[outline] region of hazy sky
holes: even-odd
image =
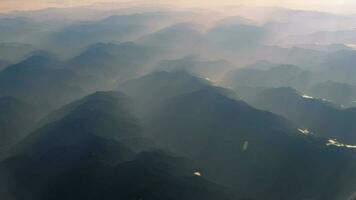
[[[298,9],[318,10],[342,13],[356,13],[356,0],[143,0],[140,1],[146,3],[159,4],[170,4],[182,6],[192,6],[196,7],[211,6],[236,5],[242,4],[246,5],[269,6],[276,6],[293,8]],[[81,5],[86,5],[95,3],[112,2],[122,3],[123,2],[140,2],[135,0],[115,0],[117,1],[109,0],[0,0],[0,12],[6,12],[14,10],[19,10],[40,9],[50,7],[76,6]]]

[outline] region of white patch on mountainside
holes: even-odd
[[[335,146],[340,147],[351,148],[356,149],[356,145],[349,145],[341,143],[334,139],[329,139],[327,144],[325,145],[330,146]]]
[[[356,50],[356,44],[346,44],[346,46],[347,46],[355,50]]]
[[[245,151],[248,149],[249,143],[248,141],[245,141],[242,148],[244,152]]]
[[[314,97],[309,96],[305,94],[301,97],[308,99],[314,99]]]
[[[329,102],[327,99],[323,98],[317,98],[304,94],[301,96],[306,99],[315,99],[320,100],[325,102]]]
[[[197,171],[193,173],[195,176],[200,176],[198,177],[202,176],[201,172]]]
[[[309,130],[307,129],[298,129],[299,132],[305,135],[307,135],[311,134]]]

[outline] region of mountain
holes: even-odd
[[[319,98],[326,99],[337,104],[342,105],[345,107],[355,107],[356,105],[356,86],[344,83],[337,82],[331,81],[325,81],[327,82],[322,82],[314,85],[307,90],[309,95],[310,94],[315,97]]]
[[[144,135],[150,137],[161,146],[172,151],[197,161],[200,166],[204,166],[204,173],[207,178],[232,188],[239,196],[254,199],[283,199],[293,196],[297,200],[308,196],[315,197],[319,196],[326,197],[330,194],[335,195],[346,195],[350,188],[341,188],[336,185],[328,186],[324,185],[323,181],[319,182],[320,177],[328,177],[332,180],[337,179],[338,185],[347,185],[351,187],[355,184],[348,181],[348,173],[341,173],[340,166],[353,168],[354,163],[353,150],[346,147],[336,147],[337,143],[329,144],[328,140],[305,134],[299,131],[300,127],[294,125],[286,119],[271,113],[255,109],[246,103],[226,95],[215,87],[210,86],[204,79],[200,79],[183,72],[156,72],[141,78],[129,81],[119,88],[133,98],[138,104],[139,114],[144,113]],[[343,161],[330,164],[329,160],[337,160],[341,158],[345,159],[345,165],[340,165]],[[326,193],[325,188],[331,189]]]
[[[231,98],[239,98],[232,91],[222,88],[212,86],[210,82],[205,79],[198,78],[184,71],[175,71],[171,72],[161,71],[155,71],[155,72],[139,78],[127,81],[121,85],[119,85],[118,90],[123,92],[131,97],[136,103],[138,112],[142,114],[150,116],[150,112],[161,106],[162,103],[168,99],[184,94],[196,91],[200,89],[208,87],[214,90]]]
[[[47,124],[60,120],[64,123],[76,124],[76,126],[80,126],[81,131],[88,131],[92,134],[97,134],[105,138],[111,139],[128,137],[139,136],[135,134],[140,132],[138,121],[135,118],[131,113],[132,107],[130,99],[123,94],[114,92],[97,92],[82,99],[69,104],[53,112],[44,119],[42,123]],[[124,133],[128,135],[119,136],[119,133]]]
[[[325,57],[318,65],[319,72],[322,79],[328,81],[326,80],[330,80],[338,82],[346,83],[355,85],[356,83],[356,82],[353,77],[356,75],[356,71],[354,67],[354,63],[356,62],[356,51],[350,50],[341,50],[343,51],[339,51],[326,55]]]
[[[335,52],[345,50],[351,50],[353,49],[344,44],[340,43],[336,43],[336,44],[323,45],[319,44],[301,44],[293,45],[299,48],[309,49],[313,50],[329,52]]]
[[[37,27],[40,27],[40,24],[32,21],[25,18],[0,18],[0,25],[1,23],[0,30],[0,42],[16,42],[24,40],[30,36],[28,35],[31,35],[38,31]]]
[[[324,100],[315,98],[305,95],[303,95],[291,88],[277,88],[275,89],[268,89],[262,92],[249,102],[258,108],[276,113],[289,119],[299,126],[306,129],[310,132],[318,135],[330,138],[335,138],[340,141],[345,143],[352,144],[356,144],[356,127],[354,123],[356,119],[356,109],[344,109]]]
[[[148,65],[154,58],[158,52],[155,48],[152,47],[128,42],[128,43],[113,44],[111,43],[98,43],[91,46],[86,50],[78,56],[75,57],[68,61],[70,68],[80,74],[84,75],[88,75],[97,76],[102,79],[112,82],[117,80],[120,82],[127,80],[134,77],[136,75]]]
[[[105,20],[92,22],[86,22],[66,27],[61,30],[51,33],[47,34],[44,45],[46,48],[50,48],[55,51],[59,54],[68,57],[77,54],[81,49],[99,42],[115,42],[128,41],[132,40],[141,35],[146,31],[146,27],[142,25],[130,24],[126,25],[114,24],[113,25],[110,19]]]
[[[240,24],[245,25],[255,25],[255,22],[249,19],[239,16],[230,16],[228,17],[227,17],[218,21],[215,25],[215,26],[222,25],[242,25]]]
[[[84,47],[90,45],[100,42],[106,43],[107,42],[122,42],[135,40],[150,32],[155,31],[163,26],[167,26],[184,19],[193,14],[181,12],[162,12],[144,12],[126,13],[105,14],[108,17],[101,17],[95,20],[76,22],[53,33],[50,33],[46,39],[48,40],[48,45],[55,45],[56,47],[65,48],[66,46],[70,46],[76,48]]]
[[[333,44],[337,43],[344,44],[355,44],[356,42],[355,30],[351,29],[352,30],[348,30],[344,29],[346,30],[326,31],[320,31],[304,35],[302,35],[292,36],[284,39],[290,43],[309,44],[313,43],[322,44]]]
[[[26,136],[26,135],[31,129],[38,118],[38,114],[35,108],[28,104],[18,100],[12,97],[0,97],[0,139],[1,137],[0,146],[0,155],[5,151],[10,148],[19,141]]]
[[[154,69],[167,71],[186,71],[196,75],[202,77],[213,80],[218,80],[222,77],[224,73],[232,69],[233,67],[228,61],[224,60],[205,60],[196,56],[192,55],[193,56],[187,56],[183,58],[174,60],[163,60],[158,63],[154,68]]]
[[[263,70],[269,70],[269,69],[281,66],[281,64],[275,63],[265,60],[260,60],[252,64],[248,65],[245,67],[244,68],[254,69]]]
[[[163,49],[169,53],[179,56],[183,54],[184,55],[197,53],[204,48],[205,40],[204,34],[202,31],[203,27],[201,25],[194,23],[180,23],[164,28],[153,33],[146,35],[142,37],[137,40],[138,43],[153,46],[157,46]]]
[[[56,55],[55,55],[50,52],[43,50],[36,50],[31,52],[24,58],[24,59],[19,62],[16,63],[12,66],[20,66],[24,68],[26,67],[30,68],[32,66],[36,66],[44,68],[52,68],[54,69],[59,68],[63,68],[65,67],[65,63],[59,59],[58,59]]]
[[[354,16],[348,15],[337,14],[325,12],[315,11],[299,10],[279,8],[257,8],[256,12],[258,12],[256,20],[262,21],[264,25],[265,29],[274,34],[274,38],[283,39],[283,40],[278,42],[290,43],[295,42],[291,39],[290,35],[295,36],[312,34],[316,32],[329,32],[346,30],[351,28],[355,26],[355,20]],[[239,15],[250,18],[247,16],[253,14],[253,9],[251,10],[247,10],[244,12],[248,15],[241,14]],[[309,43],[318,43],[318,38],[314,38],[317,39]],[[251,19],[255,19],[252,16]],[[297,42],[300,44],[302,42]]]
[[[67,103],[76,98],[79,98],[87,92],[95,88],[95,79],[78,75],[72,71],[64,69],[56,69],[55,66],[60,66],[63,64],[58,61],[54,60],[46,55],[34,55],[16,64],[10,66],[0,72],[0,96],[13,96],[20,99],[35,105],[41,105],[43,110],[49,109]]]
[[[223,81],[224,85],[235,88],[243,86],[260,87],[276,87],[291,86],[299,89],[300,88],[302,89],[308,86],[312,81],[312,73],[293,65],[282,65],[264,70],[248,68],[244,68],[231,71],[227,73]]]
[[[221,48],[223,47],[233,49],[246,48],[251,48],[259,44],[263,41],[265,35],[264,30],[260,27],[255,26],[251,25],[238,24],[222,23],[224,24],[219,24],[211,29],[207,33],[207,37],[209,41]]]
[[[194,168],[189,168],[183,159],[158,153],[142,153],[132,160],[120,163],[114,166],[104,167],[99,163],[89,163],[93,160],[99,160],[100,156],[96,155],[88,159],[89,165],[84,161],[68,169],[50,162],[46,163],[46,159],[42,159],[43,163],[38,161],[24,158],[14,158],[0,164],[0,170],[1,184],[6,183],[6,187],[0,189],[0,193],[2,197],[8,197],[20,199],[84,199],[88,198],[93,199],[118,199],[167,199],[171,200],[180,199],[194,200],[196,199],[219,200],[228,200],[237,199],[226,188],[213,183],[201,177],[194,175]],[[32,174],[36,174],[36,182],[28,181]],[[22,185],[15,188],[11,188],[9,182]],[[12,175],[17,177],[9,179],[6,175]],[[40,173],[36,173],[39,169]],[[20,164],[26,164],[26,166]]]
[[[27,55],[36,50],[37,49],[33,46],[28,44],[16,43],[12,43],[6,42],[8,43],[0,43],[0,59],[7,60],[11,62],[18,62],[26,57]]]
[[[241,101],[233,100],[207,88],[174,97],[161,104],[152,117],[149,132],[152,137],[167,148],[190,157],[195,160],[205,168],[206,177],[233,188],[241,195],[253,199],[302,199],[306,198],[321,199],[334,199],[340,196],[348,196],[355,184],[348,176],[355,177],[355,173],[348,170],[355,167],[354,149],[343,146],[337,147],[338,143],[330,143],[326,140],[302,133],[288,121],[274,114],[258,110]]]
[[[130,101],[125,95],[115,92],[98,92],[68,106],[54,113],[53,121],[34,132],[20,143],[17,149],[17,155],[0,163],[0,183],[4,186],[0,190],[0,196],[5,198],[28,199],[80,199],[84,198],[97,199],[143,199],[198,199],[234,199],[228,189],[208,181],[201,177],[193,174],[199,169],[191,160],[167,154],[160,151],[145,152],[136,154],[125,142],[124,138],[137,137],[139,126],[127,107]]]
[[[0,71],[1,71],[6,68],[6,67],[10,65],[10,62],[5,60],[0,60]]]

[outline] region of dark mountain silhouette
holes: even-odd
[[[88,130],[93,134],[98,134],[102,137],[110,139],[118,139],[130,136],[132,137],[136,136],[141,131],[138,122],[131,113],[133,106],[128,97],[120,93],[114,92],[97,92],[93,94],[65,106],[60,109],[53,112],[43,119],[42,123],[46,124],[58,121],[73,123],[79,125],[82,131]],[[119,136],[120,132],[128,134],[128,136],[123,135]],[[86,122],[81,125],[81,121]],[[106,133],[106,136],[102,135]]]
[[[354,122],[356,119],[356,109],[344,109],[324,100],[314,98],[304,95],[304,96],[297,91],[291,88],[277,88],[275,89],[270,89],[263,91],[252,100],[250,102],[255,106],[261,109],[267,110],[283,116],[297,124],[298,126],[303,127],[316,134],[330,138],[335,138],[342,142],[350,144],[356,144],[356,127]]]
[[[131,113],[128,98],[123,94],[112,92],[97,92],[73,103],[67,105],[60,109],[55,111],[39,122],[39,128],[30,134],[19,143],[10,153],[15,154],[19,153],[26,154],[36,154],[36,152],[44,152],[51,151],[52,148],[59,147],[63,148],[67,146],[78,145],[87,138],[90,141],[96,138],[102,138],[103,141],[110,140],[137,137],[139,136],[140,128],[138,122]]]
[[[44,110],[67,103],[74,99],[84,96],[87,92],[95,88],[96,79],[89,77],[80,76],[70,70],[62,69],[56,69],[56,66],[63,66],[60,62],[52,59],[51,57],[40,55],[34,55],[19,63],[10,66],[0,72],[0,96],[13,96],[20,99],[35,105],[41,105]]]
[[[286,120],[274,114],[257,110],[243,102],[230,99],[208,88],[181,95],[162,103],[157,112],[153,115],[150,128],[150,135],[161,144],[177,152],[191,157],[199,162],[206,170],[206,176],[221,183],[234,188],[242,195],[254,199],[283,199],[292,197],[296,199],[300,199],[308,197],[332,199],[338,195],[345,195],[347,191],[352,191],[351,187],[347,189],[339,186],[343,185],[354,185],[347,176],[356,176],[353,172],[344,170],[354,167],[354,152],[345,148],[327,147],[327,140],[304,135],[298,131],[296,127]],[[335,161],[330,165],[330,159]],[[329,185],[330,181],[336,184]]]
[[[85,98],[58,111],[52,120],[60,119],[41,128],[30,135],[20,144],[17,150],[17,156],[8,159],[0,164],[0,183],[5,186],[0,188],[0,193],[2,197],[21,199],[79,199],[83,198],[98,199],[143,199],[203,199],[233,199],[227,189],[212,183],[194,174],[198,169],[192,162],[186,159],[173,156],[157,151],[141,153],[136,156],[134,151],[121,139],[135,137],[139,134],[137,122],[132,118],[127,106],[129,99],[122,94],[114,92],[99,92]]]
[[[194,175],[194,168],[181,158],[174,157],[159,153],[154,152],[141,154],[132,160],[120,163],[112,166],[105,163],[100,153],[109,153],[107,152],[98,152],[93,149],[96,154],[87,158],[82,155],[79,163],[73,163],[69,166],[65,166],[61,163],[50,162],[46,154],[40,159],[15,157],[0,164],[0,175],[2,184],[6,181],[20,185],[15,188],[10,188],[11,184],[7,183],[5,188],[0,189],[2,196],[20,199],[84,199],[88,198],[93,199],[130,199],[134,200],[139,199],[182,199],[193,200],[197,199],[220,200],[228,200],[237,199],[225,188]],[[117,150],[111,144],[110,154],[117,159],[121,157],[113,150]],[[6,175],[12,175],[17,178],[9,179]],[[36,175],[35,181],[28,179]],[[117,149],[121,152],[125,151],[125,149]],[[2,173],[5,169],[7,174]]]
[[[18,100],[12,97],[0,97],[0,139],[1,137],[0,144],[0,158],[3,152],[7,151],[9,149],[23,138],[24,138],[31,129],[38,118],[38,114],[35,108],[28,104]]]
[[[297,200],[356,200],[356,67],[356,32],[352,29],[356,24],[356,16],[319,12],[248,6],[225,6],[215,9],[177,7],[140,1],[131,3],[100,3],[81,7],[51,8],[38,11],[19,11],[0,14],[0,200],[107,200]]]

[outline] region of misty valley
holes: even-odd
[[[154,5],[137,6],[109,4],[95,4],[91,6],[84,6],[0,13],[0,200],[7,200],[356,200],[356,15],[290,9],[277,7],[229,6],[204,9]]]

